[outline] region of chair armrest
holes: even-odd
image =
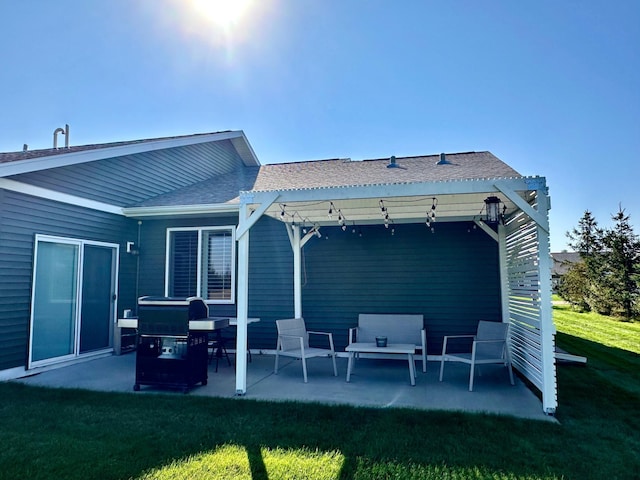
[[[447,336],[443,337],[446,339],[459,338],[474,338],[477,336],[475,335],[449,335],[451,336]]]
[[[488,343],[506,343],[506,340],[502,339],[489,339],[485,340],[474,340],[474,343],[478,344],[479,343],[485,344]]]
[[[444,336],[444,340],[443,344],[442,355],[446,355],[446,350],[447,344],[449,339],[472,338],[475,339],[476,335],[453,335],[449,336]]]
[[[358,327],[350,327],[348,333],[348,343],[350,344],[354,343],[357,339],[357,337]]]
[[[312,334],[321,335],[327,336],[329,340],[330,349],[333,353],[334,352],[334,348],[333,337],[331,332],[308,331],[307,331],[308,334]]]
[[[311,331],[307,331],[308,334],[326,335],[332,335],[332,333],[328,332]]]

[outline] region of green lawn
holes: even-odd
[[[570,352],[589,357],[588,366],[558,365],[559,393],[558,424],[487,415],[393,409],[388,410],[301,404],[279,404],[191,396],[118,394],[32,387],[14,383],[0,383],[0,479],[424,479],[637,479],[640,471],[640,359],[639,325],[577,314],[568,307],[554,307],[558,328],[558,344]]]

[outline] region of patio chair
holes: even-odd
[[[442,351],[439,381],[443,381],[444,361],[454,361],[470,364],[469,391],[473,391],[474,375],[475,366],[483,364],[504,364],[508,370],[511,385],[514,385],[514,380],[509,352],[507,344],[508,324],[500,322],[480,321],[478,326],[476,335],[467,335],[445,336]],[[455,353],[447,353],[447,348],[451,339],[459,339],[461,338],[469,338],[473,339],[471,346],[471,352]]]
[[[303,318],[288,319],[276,320],[278,335],[275,357],[275,361],[274,374],[278,373],[279,356],[284,356],[297,358],[302,361],[303,374],[304,382],[307,383],[307,372],[306,359],[314,357],[327,356],[331,357],[333,364],[334,376],[337,376],[337,371],[332,333],[313,331],[307,331]],[[309,335],[317,335],[328,336],[329,348],[309,347]]]

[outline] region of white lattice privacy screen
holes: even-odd
[[[551,272],[550,267],[549,233],[522,211],[509,221],[505,228],[504,246],[508,297],[508,311],[510,326],[510,340],[513,365],[536,387],[541,391],[544,411],[548,413],[554,413],[557,406],[557,396],[555,354],[555,328],[553,323],[550,293]],[[534,194],[531,206],[547,217],[547,196]],[[542,208],[538,209],[537,199],[541,199]]]

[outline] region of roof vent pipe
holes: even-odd
[[[440,154],[440,160],[435,164],[438,165],[447,165],[451,164],[451,162],[447,160],[445,152]]]
[[[60,128],[60,127],[55,129],[53,133],[53,148],[56,149],[58,148],[57,143],[57,137],[58,133],[65,135],[65,148],[69,148],[69,125],[65,123],[65,129]]]
[[[387,168],[397,168],[398,166],[396,162],[396,158],[395,156],[391,156],[389,160],[389,165],[388,163]]]
[[[57,143],[57,137],[58,133],[60,133],[64,134],[64,129],[60,128],[56,128],[53,133],[53,148],[56,149],[58,148]]]

